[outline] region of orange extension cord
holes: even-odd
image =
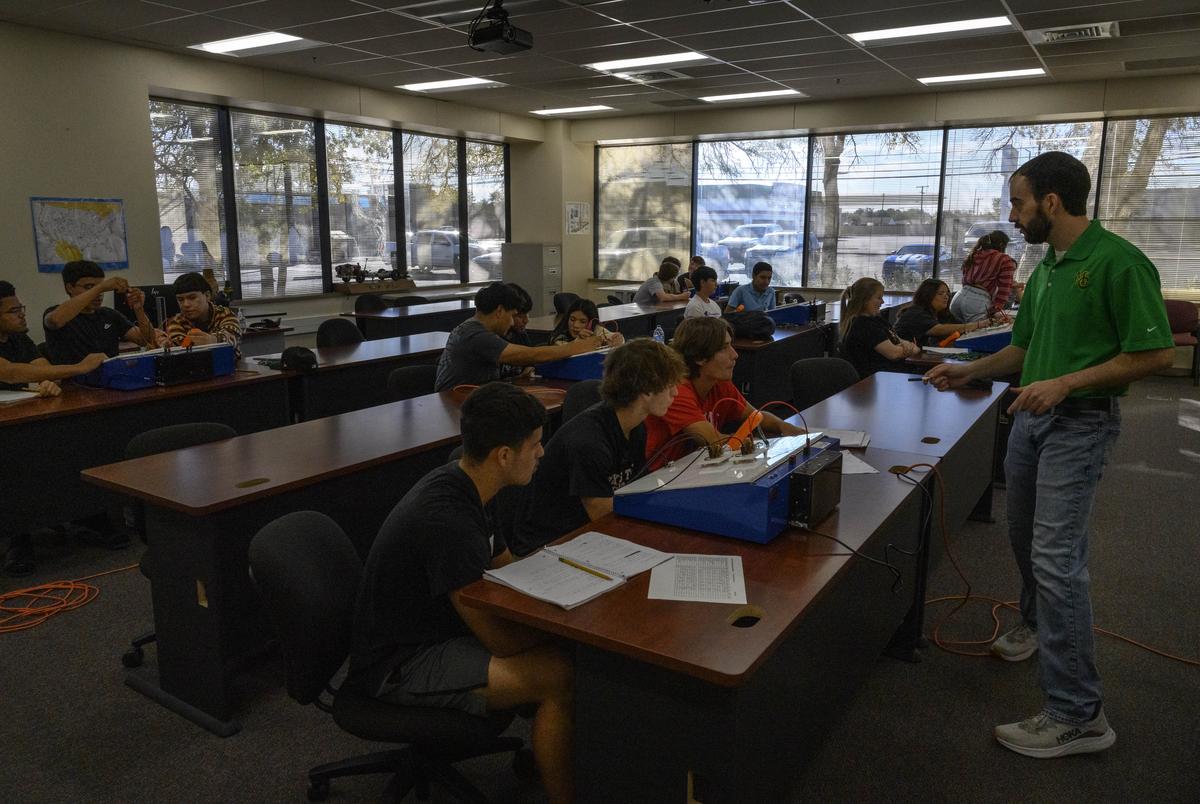
[[[0,594],[0,634],[11,633],[36,627],[55,616],[87,605],[99,596],[100,589],[84,582],[97,578],[138,568],[137,563],[72,580],[52,582],[38,586],[15,590]]]
[[[945,493],[943,481],[936,467],[929,464],[916,464],[906,468],[905,475],[914,469],[927,468],[933,472],[940,490],[938,510],[940,531],[943,535],[944,550],[958,576],[966,589],[965,594],[943,596],[926,600],[926,606],[954,601],[959,602],[933,626],[932,641],[941,650],[958,655],[974,657],[991,657],[989,650],[979,650],[980,646],[990,645],[1000,634],[1001,624],[999,613],[1003,608],[1019,612],[1018,601],[1003,601],[972,593],[970,584],[953,553],[950,535],[945,524]],[[941,630],[952,618],[970,602],[991,603],[992,634],[983,640],[953,640],[941,637]],[[1126,643],[1167,659],[1200,668],[1200,660],[1176,656],[1125,636],[1094,625],[1092,631]]]

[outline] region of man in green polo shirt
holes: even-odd
[[[995,727],[994,736],[1005,747],[1030,757],[1045,758],[1105,750],[1117,739],[1103,712],[1101,684],[1095,663],[1088,563],[1088,523],[1100,473],[1121,425],[1117,401],[1131,382],[1173,364],[1173,345],[1156,268],[1136,247],[1086,217],[1091,180],[1085,165],[1064,152],[1046,152],[1025,163],[1010,177],[1011,213],[1009,217],[1030,244],[1049,243],[1049,249],[1027,284],[1010,345],[993,356],[968,364],[937,366],[925,375],[939,390],[960,387],[975,378],[1021,374],[1017,398],[1008,409],[1014,420],[1005,463],[1010,540],[1022,580],[1020,603],[1022,622],[992,644],[992,653],[1007,661],[1021,661],[1039,652],[1043,710],[1027,720]]]

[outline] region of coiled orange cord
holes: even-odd
[[[38,626],[55,616],[87,605],[99,596],[100,589],[84,582],[95,578],[136,569],[138,565],[134,564],[71,580],[50,582],[42,585],[12,591],[0,594],[0,634],[17,632]]]

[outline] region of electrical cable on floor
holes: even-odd
[[[14,590],[0,594],[0,634],[17,632],[38,626],[55,616],[84,606],[96,599],[100,593],[99,588],[84,582],[100,577],[136,569],[139,565],[133,564],[72,580],[54,581],[37,586]]]

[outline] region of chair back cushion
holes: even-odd
[[[360,313],[369,313],[384,311],[388,306],[387,302],[380,295],[372,293],[366,293],[357,296],[355,300],[355,312]]]
[[[364,337],[358,326],[350,318],[329,318],[319,325],[316,337],[316,344],[318,348],[332,346],[351,345],[363,342]]]
[[[792,364],[790,371],[794,405],[802,411],[845,389],[859,381],[858,373],[852,364],[842,358],[826,357],[799,360]]]
[[[1184,333],[1191,334],[1195,332],[1200,323],[1200,315],[1195,304],[1191,302],[1178,300],[1164,300],[1170,327],[1172,333]]]
[[[350,651],[355,603],[362,570],[361,562],[350,540],[338,525],[326,515],[311,511],[301,511],[285,515],[266,525],[251,540],[248,557],[252,579],[260,594],[266,615],[280,641],[285,661],[288,694],[303,705],[314,701],[344,662]]]
[[[579,298],[578,294],[567,292],[559,292],[554,295],[553,299],[553,303],[556,313],[560,316],[564,315],[572,303]]]
[[[421,364],[423,365],[404,366],[394,369],[389,373],[387,381],[387,401],[397,401],[433,393],[435,389],[437,366],[433,364]]]
[[[181,424],[164,426],[143,432],[133,437],[126,446],[125,459],[132,459],[190,447],[235,437],[237,433],[233,428],[222,423],[210,422],[191,422]]]

